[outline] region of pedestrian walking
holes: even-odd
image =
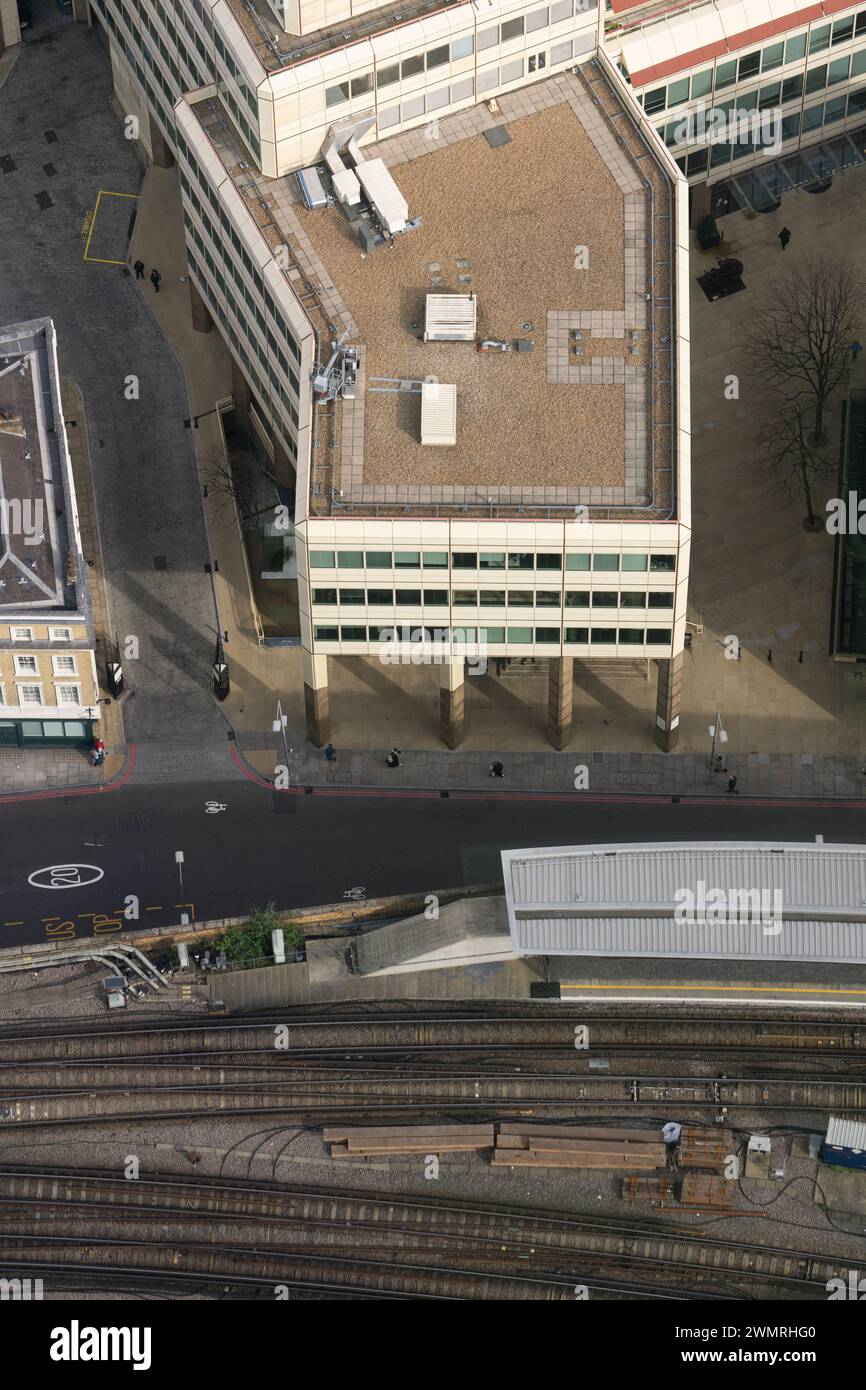
[[[155,267],[151,272],[150,279],[156,293],[158,293],[161,279],[161,275]]]
[[[863,350],[863,344],[856,340],[851,343],[850,347],[852,355],[852,361],[855,361],[859,355]]]
[[[732,775],[728,777],[727,788],[727,792],[730,794],[739,794],[736,787],[737,779],[736,775]]]
[[[785,250],[791,239],[791,232],[785,225],[778,234],[778,238],[782,250]]]
[[[397,768],[400,764],[400,759],[399,755],[402,750],[400,750],[393,748],[386,758],[386,765],[390,768]]]
[[[105,755],[105,745],[101,738],[95,737],[94,744],[91,753],[91,762],[93,767],[101,766],[104,761]]]
[[[718,773],[722,772],[723,768],[723,755],[717,755],[715,759],[714,772]]]
[[[138,280],[144,278],[144,273],[145,267],[143,262],[139,259],[134,264],[135,278]]]
[[[330,741],[323,750],[326,760],[331,761],[335,760],[337,756],[333,745]]]
[[[497,760],[491,761],[489,775],[492,777],[502,778],[504,775],[504,768],[502,762]]]

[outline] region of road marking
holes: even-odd
[[[119,265],[124,266],[126,261],[94,257],[89,256],[90,245],[97,220],[100,203],[103,197],[127,198],[137,200],[140,195],[136,195],[108,190],[99,190],[91,221],[90,228],[82,260],[92,263]]]
[[[93,885],[104,877],[104,870],[97,866],[85,864],[60,864],[35,870],[28,877],[27,882],[36,889],[61,890]],[[87,878],[82,878],[81,870],[89,870],[92,875]],[[43,876],[48,876],[43,881],[35,882]]]
[[[23,921],[6,921],[3,925],[8,927],[25,925]]]

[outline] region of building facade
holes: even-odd
[[[607,16],[605,44],[692,187],[692,224],[712,210],[718,215],[744,206],[762,210],[774,206],[788,188],[820,182],[866,161],[866,7],[839,0],[684,0],[612,0]],[[718,113],[711,143],[705,137],[709,112]]]
[[[0,54],[7,48],[12,48],[21,41],[21,33],[18,11],[17,0],[0,0]]]
[[[177,158],[183,200],[194,320],[203,329],[215,321],[233,355],[237,380],[282,480],[296,486],[295,530],[309,737],[318,745],[329,739],[328,658],[339,655],[438,667],[442,738],[452,747],[462,741],[465,663],[542,658],[550,664],[549,738],[564,747],[570,737],[573,660],[656,661],[659,669],[657,737],[664,748],[675,743],[686,616],[690,533],[688,398],[687,189],[680,171],[598,40],[603,16],[583,0],[541,6],[486,0],[468,4],[277,6],[183,0],[170,4],[91,0],[90,9],[107,32],[117,92],[155,159]],[[477,299],[478,340],[419,346],[426,299],[449,294]],[[414,415],[431,376],[457,392],[454,449],[424,447]],[[382,171],[406,216],[392,233],[372,197],[341,204],[338,189]],[[322,205],[306,204],[296,173],[307,167],[327,192]],[[344,370],[352,359],[352,391],[315,386]]]
[[[88,746],[100,711],[92,615],[60,395],[55,332],[50,318],[0,328],[0,634],[0,746]]]

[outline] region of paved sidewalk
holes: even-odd
[[[311,748],[301,730],[287,731],[289,780],[295,786],[407,789],[472,790],[500,793],[507,790],[596,794],[726,796],[728,775],[736,775],[737,787],[730,800],[741,796],[856,799],[866,798],[866,764],[849,758],[786,754],[735,754],[726,760],[726,773],[710,774],[708,755],[594,751],[491,753],[460,750],[453,751],[402,750],[400,767],[391,770],[384,764],[388,748],[365,751],[337,749],[337,760],[329,763],[321,752]],[[239,744],[239,752],[251,768],[269,781],[286,761],[280,736],[263,732]],[[504,766],[503,779],[490,776],[491,758],[497,758]]]

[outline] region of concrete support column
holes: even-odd
[[[233,358],[232,363],[232,396],[235,409],[244,420],[248,419],[251,395],[249,384],[240,368]]]
[[[440,668],[440,736],[448,748],[455,749],[463,742],[465,734],[464,689],[464,657],[443,662]]]
[[[658,675],[655,740],[664,751],[670,751],[676,746],[679,736],[679,715],[683,674],[683,652],[670,659],[658,660]]]
[[[314,746],[321,747],[330,741],[330,720],[327,657],[310,653],[305,649],[303,654],[304,674],[304,689],[307,737]]]
[[[549,743],[558,750],[563,750],[570,741],[572,729],[573,689],[573,657],[565,657],[558,659],[551,659],[549,663],[548,714],[547,737]]]
[[[710,184],[701,184],[690,187],[690,203],[689,224],[691,228],[696,229],[710,213],[712,204]]]
[[[75,22],[84,24],[91,28],[91,17],[88,0],[72,0],[72,16]]]
[[[188,279],[188,285],[192,323],[195,330],[203,333],[210,332],[214,325],[214,320],[192,279]]]
[[[171,149],[163,135],[160,127],[151,114],[148,115],[152,163],[159,167],[168,168],[173,166],[175,162]]]

